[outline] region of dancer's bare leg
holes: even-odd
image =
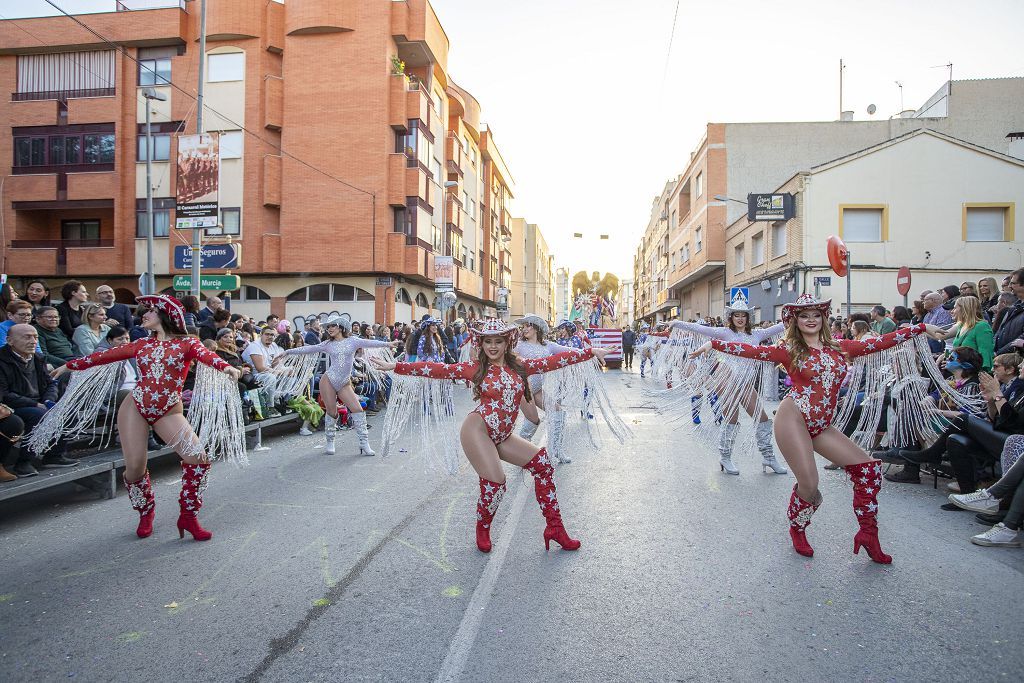
[[[803,416],[792,400],[787,398],[781,403],[776,415],[774,426],[775,439],[783,456],[797,480],[797,489],[799,497],[808,502],[815,503],[821,498],[818,488],[818,472],[814,457],[814,446],[806,426]]]
[[[501,483],[506,480],[497,449],[488,434],[486,426],[481,416],[476,413],[472,413],[464,420],[460,433],[461,444],[471,465],[480,477],[494,483]]]

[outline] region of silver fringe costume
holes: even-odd
[[[572,462],[563,449],[566,414],[558,406],[547,401],[543,391],[545,374],[535,374],[528,378],[531,392],[535,397],[539,391],[545,399],[545,403],[536,407],[544,410],[547,421],[547,448],[559,464],[566,464]],[[514,352],[523,358],[544,358],[556,353],[574,350],[573,347],[564,346],[554,342],[541,343],[537,342],[520,341]],[[539,426],[531,421],[523,415],[523,423],[518,434],[523,438],[529,440],[533,438]]]

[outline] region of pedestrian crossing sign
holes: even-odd
[[[749,287],[734,287],[730,289],[730,303],[737,303],[738,301],[749,302]]]

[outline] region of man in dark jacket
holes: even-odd
[[[116,302],[114,290],[108,285],[102,285],[96,288],[96,295],[101,305],[105,308],[108,320],[116,321],[118,324],[126,329],[130,329],[133,324],[133,315],[131,309],[125,304]]]
[[[0,400],[14,410],[14,414],[21,418],[24,423],[27,435],[31,432],[57,400],[57,385],[48,374],[45,360],[35,352],[38,336],[35,328],[26,324],[18,324],[11,328],[6,345],[0,349]],[[42,468],[76,466],[78,462],[64,457],[66,446],[63,440],[59,441],[42,455]],[[19,476],[31,476],[33,468],[28,461],[29,452],[23,447],[18,461],[15,465],[15,473]]]
[[[623,361],[622,361],[624,369],[632,369],[636,336],[634,331],[629,327],[624,327],[622,335]]]
[[[994,355],[1012,352],[1021,352],[1021,344],[1013,344],[1016,340],[1024,335],[1024,269],[1019,269],[1011,274],[1009,283],[1011,291],[1017,296],[1018,300],[1014,306],[1006,310],[999,324],[998,330],[994,338]]]

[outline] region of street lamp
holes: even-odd
[[[147,100],[145,108],[146,120],[146,201],[147,223],[146,241],[147,249],[147,261],[146,294],[155,294],[155,267],[153,254],[154,220],[152,189],[152,179],[151,166],[153,151],[153,142],[151,128],[151,108],[150,101],[167,101],[167,96],[159,92],[155,88],[147,87],[142,90],[142,97]],[[193,254],[193,258],[198,258],[198,254]]]
[[[723,201],[721,202],[730,201],[741,204],[747,206],[749,202],[745,201],[736,199],[728,197],[724,195],[714,195],[713,198],[717,201]]]

